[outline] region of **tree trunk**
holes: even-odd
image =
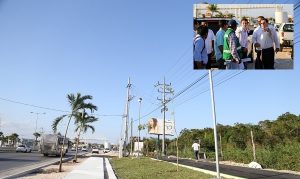
[[[74,161],[77,162],[77,157],[78,149],[79,141],[81,130],[81,128],[78,134],[78,137],[76,143],[76,150],[75,154]]]
[[[63,140],[63,142],[61,150],[61,154],[59,166],[59,172],[62,172],[62,160],[64,148],[65,141],[68,129],[71,119],[73,115],[71,115],[69,119],[65,133]]]

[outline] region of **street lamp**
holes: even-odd
[[[140,145],[140,112],[142,99],[143,98],[139,98],[138,100],[139,104],[139,118],[138,133],[138,157],[139,159]]]
[[[35,114],[36,114],[37,118],[36,116],[36,121],[35,132],[37,132],[37,127],[38,115],[41,114],[47,114],[45,112],[41,113],[35,112],[29,112]]]

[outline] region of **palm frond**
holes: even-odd
[[[63,118],[67,116],[68,115],[63,115],[59,117],[58,117],[55,119],[54,120],[52,124],[52,128],[55,134],[57,132],[57,128],[58,124],[62,121]]]

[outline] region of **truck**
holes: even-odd
[[[278,29],[278,35],[280,46],[280,51],[282,51],[284,47],[292,47],[293,50],[293,40],[294,28],[294,24],[292,23],[282,23]]]
[[[63,141],[64,137],[58,134],[44,134],[41,136],[40,147],[40,152],[45,156],[52,155],[59,156],[61,153],[62,147],[63,149],[63,155],[65,155],[68,151],[69,141],[67,137],[65,140],[65,142],[63,146]]]
[[[111,148],[111,146],[109,142],[104,142],[104,148],[103,152],[106,153],[110,152]]]

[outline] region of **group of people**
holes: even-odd
[[[241,26],[238,27],[238,23],[234,20],[219,20],[219,26],[220,28],[215,36],[212,30],[208,28],[208,22],[203,22],[199,23],[195,22],[194,26],[195,28],[195,32],[193,44],[194,46],[194,52],[193,56],[194,60],[194,69],[211,69],[211,64],[212,58],[215,54],[219,69],[247,69],[247,61],[249,61],[248,54],[248,38],[250,30],[248,25],[249,23],[245,17],[241,21]],[[274,69],[274,52],[279,52],[279,43],[276,30],[273,26],[268,24],[268,20],[262,16],[257,17],[257,28],[253,31],[252,42],[254,45],[256,54],[256,63],[261,65],[256,65],[256,68],[261,69]],[[275,44],[275,50],[273,49]],[[252,44],[250,44],[252,48]]]

